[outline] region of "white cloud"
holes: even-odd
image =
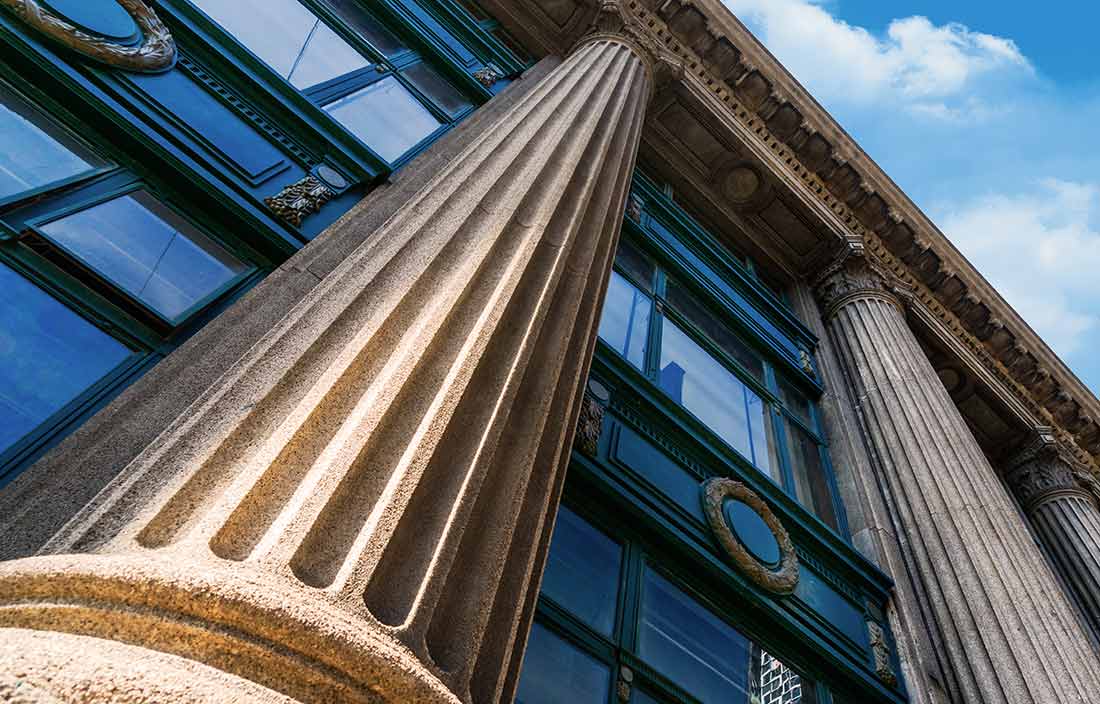
[[[1057,353],[1071,362],[1075,353],[1089,351],[1086,342],[1091,333],[1100,332],[1100,319],[1095,308],[1100,295],[1100,234],[1095,225],[1100,215],[1100,185],[1051,179],[1036,183],[1028,192],[1013,194],[991,194],[943,211],[938,219],[942,230]]]
[[[881,37],[836,18],[815,0],[724,0],[727,6],[751,27],[783,64],[818,97],[828,102],[845,101],[866,104],[886,101],[920,114],[943,119],[979,116],[983,108],[974,91],[979,82],[991,82],[1034,75],[1033,68],[1012,40],[972,30],[957,22],[936,26],[926,17],[914,16],[893,20]]]

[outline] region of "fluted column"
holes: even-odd
[[[1005,467],[1006,481],[1023,508],[1048,556],[1069,590],[1095,640],[1100,642],[1100,509],[1097,505],[1098,489],[1095,478],[1057,441],[1051,428],[1038,428],[1024,446],[1014,454]]]
[[[598,27],[566,59],[454,160],[305,298],[49,543],[46,555],[0,565],[0,670],[19,671],[28,687],[90,693],[95,701],[163,700],[186,701],[495,702],[510,699],[576,417],[652,84],[652,58],[632,40],[615,4],[604,2]]]
[[[1098,701],[1100,686],[1097,661],[1071,607],[998,476],[978,446],[908,326],[898,296],[885,274],[856,245],[821,275],[817,288],[832,339],[853,397],[882,495],[892,514],[908,573],[894,578],[909,579],[923,611],[951,700],[958,704],[1081,704]]]

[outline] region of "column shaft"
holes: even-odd
[[[649,97],[652,70],[632,42],[603,34],[588,39],[350,256],[59,534],[46,549],[54,555],[0,565],[0,626],[55,631],[59,639],[96,636],[184,657],[302,701],[499,701],[520,660],[529,611],[560,486]]]
[[[959,704],[1092,702],[1100,686],[1096,660],[1064,596],[997,475],[978,446],[907,325],[904,314],[876,268],[859,253],[852,253],[828,271],[818,288],[827,312],[828,330],[853,393],[863,432],[885,500],[895,519],[912,586],[933,629],[934,649],[948,678],[948,694]]]
[[[1009,462],[1006,474],[1007,483],[1021,504],[1052,564],[1068,590],[1095,642],[1100,642],[1100,510],[1090,489],[1095,485],[1089,469],[1080,465],[1068,450],[1059,444],[1051,428],[1037,428],[1035,435]]]

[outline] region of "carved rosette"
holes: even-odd
[[[784,595],[793,593],[799,579],[799,562],[794,546],[786,529],[761,497],[742,483],[730,479],[714,478],[703,484],[703,507],[709,526],[720,544],[741,572],[754,583],[772,593]],[[756,559],[734,533],[727,521],[724,511],[724,503],[728,498],[742,502],[758,514],[771,531],[778,545],[781,556],[778,567],[771,567]]]
[[[870,645],[873,657],[876,676],[883,682],[892,687],[898,685],[898,680],[892,664],[890,649],[886,639],[885,629],[878,623],[874,621],[867,621]]]
[[[36,0],[0,0],[0,5],[8,8],[27,25],[60,44],[89,58],[116,68],[136,72],[157,72],[173,67],[176,57],[176,45],[170,32],[152,9],[142,0],[115,0],[131,16],[141,32],[142,40],[134,45],[128,45],[82,30],[62,16],[44,7]]]
[[[829,319],[844,305],[861,299],[874,298],[884,300],[902,309],[904,294],[891,274],[863,246],[861,242],[851,242],[816,278],[814,285],[815,293],[821,305],[824,318]]]
[[[1051,427],[1037,428],[1032,438],[1007,462],[1006,480],[1012,491],[1027,509],[1047,499],[1060,494],[1072,493],[1089,495],[1090,500],[1095,500],[1089,489],[1096,481],[1058,441]]]

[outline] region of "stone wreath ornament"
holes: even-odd
[[[775,594],[785,595],[793,593],[799,579],[799,562],[794,546],[786,529],[762,498],[742,483],[723,478],[712,478],[703,485],[702,499],[704,511],[711,529],[720,544],[742,573],[757,585]],[[756,559],[734,533],[729,524],[724,511],[724,503],[728,499],[741,502],[757,513],[771,531],[777,543],[781,557],[778,566],[769,566]]]
[[[135,72],[157,72],[172,68],[176,58],[176,46],[169,30],[144,0],[107,0],[117,3],[133,20],[140,31],[141,41],[131,45],[122,43],[81,29],[66,18],[44,7],[36,0],[0,0],[0,5],[9,9],[26,24],[51,39],[89,58],[119,69]]]

